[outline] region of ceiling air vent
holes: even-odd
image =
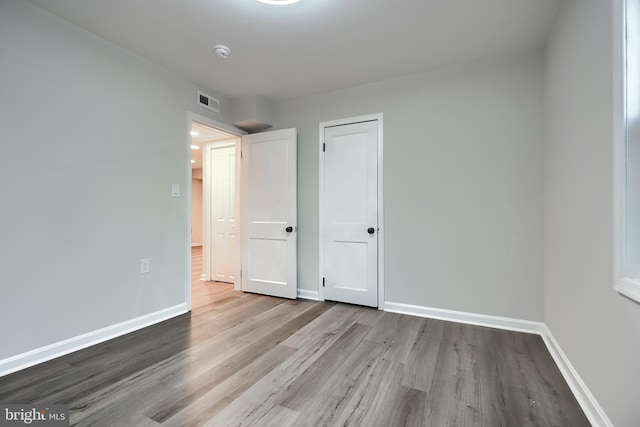
[[[201,92],[198,92],[198,105],[218,113],[220,112],[220,101],[213,97],[209,95],[205,94]]]

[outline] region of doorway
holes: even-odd
[[[294,128],[259,133],[248,135],[232,127],[192,113],[188,113],[188,148],[190,164],[188,168],[189,195],[188,208],[187,268],[186,295],[189,306],[193,306],[191,277],[201,259],[202,274],[193,287],[203,289],[199,285],[221,279],[234,285],[234,290],[295,299],[297,295],[297,132]],[[199,192],[198,175],[202,178],[202,248],[199,255],[196,247],[191,248],[191,242],[198,242],[196,234],[198,217],[192,210],[198,209],[197,199],[200,194],[193,194],[192,188]],[[219,184],[215,183],[216,174],[220,174]]]
[[[209,287],[203,285],[216,283],[227,286],[224,282],[231,284],[236,290],[240,289],[240,284],[236,279],[240,261],[239,247],[233,241],[233,233],[224,233],[230,245],[225,247],[212,236],[212,232],[218,232],[236,219],[240,206],[240,201],[236,191],[235,162],[230,169],[228,163],[225,170],[220,163],[216,169],[217,175],[212,172],[214,160],[214,149],[224,147],[227,155],[234,151],[231,160],[240,149],[240,139],[243,132],[207,118],[190,113],[188,119],[189,185],[189,243],[187,250],[187,265],[189,270],[186,283],[186,290],[188,305],[193,306],[192,298],[198,298],[198,305],[205,304]],[[219,214],[223,214],[224,225],[218,226],[221,219]],[[223,204],[219,201],[225,201],[225,208],[221,213],[219,209]],[[212,182],[211,175],[215,175],[217,182]],[[220,271],[220,265],[226,266]]]
[[[323,299],[381,308],[384,301],[383,245],[382,174],[382,113],[320,123],[320,158],[319,243],[320,290]]]

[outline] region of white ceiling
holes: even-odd
[[[543,44],[561,0],[302,0],[295,5],[275,6],[249,0],[29,0],[36,5],[170,69],[217,93],[233,97],[245,95],[262,95],[275,100],[292,98],[334,90],[419,72],[466,60],[538,47]],[[226,44],[233,50],[227,61],[216,58],[212,50],[214,44]]]

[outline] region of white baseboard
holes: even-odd
[[[602,408],[579,375],[559,345],[546,325],[545,324],[544,331],[541,335],[549,351],[558,367],[588,419],[593,427],[613,427],[613,425]]]
[[[298,297],[302,299],[312,300],[317,301],[321,301],[319,294],[319,292],[315,291],[306,290],[302,289],[298,289]]]
[[[449,321],[474,325],[528,333],[542,334],[545,329],[544,323],[496,316],[433,308],[406,304],[389,302],[385,302],[383,306],[384,311]]]
[[[191,243],[191,247],[198,247],[203,246],[203,243]]]
[[[133,319],[61,341],[2,360],[0,360],[0,377],[53,359],[91,346],[126,334],[177,316],[188,312],[188,307],[186,303],[177,305]]]
[[[494,316],[425,307],[398,303],[386,302],[382,305],[385,311],[455,322],[521,332],[532,333],[540,335],[566,381],[591,424],[595,427],[614,427],[606,415],[604,411],[579,375],[562,350],[545,323]]]

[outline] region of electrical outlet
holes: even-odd
[[[150,259],[140,259],[140,274],[145,274],[150,273]]]

